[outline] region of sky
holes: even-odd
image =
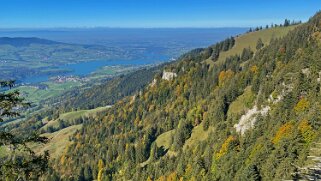
[[[283,22],[285,18],[292,20],[300,20],[305,21],[321,9],[321,0],[0,0],[0,28],[56,28],[69,27],[74,28],[97,27],[128,27],[133,28],[137,27],[142,28],[172,27],[176,28],[181,27],[252,27],[260,25]]]

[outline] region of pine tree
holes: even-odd
[[[151,147],[150,160],[150,161],[154,161],[158,159],[158,148],[156,142],[154,142]]]
[[[256,165],[251,165],[248,169],[247,177],[249,181],[260,181],[262,180],[260,174]]]
[[[286,27],[291,25],[290,20],[286,19],[285,20],[283,26]]]
[[[241,61],[246,61],[252,58],[253,57],[253,53],[250,48],[244,48],[242,52],[241,57],[240,56]]]
[[[89,166],[85,166],[84,171],[84,179],[87,180],[93,180],[93,177],[91,168]]]
[[[26,137],[18,136],[17,134],[13,134],[4,130],[0,130],[0,143],[7,152],[1,160],[0,158],[0,177],[5,180],[29,180],[37,178],[41,175],[47,170],[48,166],[48,162],[49,156],[48,151],[41,155],[36,155],[28,146],[28,144],[33,143],[45,143],[49,140],[47,138],[38,136],[37,134],[33,134]],[[4,121],[5,118],[10,117],[19,116],[19,113],[15,111],[15,108],[20,107],[25,107],[31,105],[25,102],[23,98],[20,97],[19,91],[8,92],[0,93],[0,122]],[[0,81],[0,87],[7,87],[12,88],[14,85],[14,81]]]
[[[261,49],[264,45],[264,44],[261,38],[259,38],[257,42],[256,47],[257,50]]]

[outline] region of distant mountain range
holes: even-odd
[[[64,43],[58,42],[45,39],[42,39],[34,37],[13,37],[15,38],[9,37],[0,37],[0,45],[10,45],[15,47],[19,47],[28,46],[32,44],[52,45],[55,44],[66,44]]]

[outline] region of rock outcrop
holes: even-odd
[[[162,79],[167,80],[173,80],[176,76],[177,78],[177,74],[173,72],[169,72],[163,71]]]
[[[267,114],[270,109],[270,107],[268,106],[265,107],[260,110],[258,110],[258,108],[256,105],[245,114],[240,118],[239,123],[234,125],[234,128],[237,130],[235,131],[239,133],[242,135],[249,129],[253,128],[257,118],[258,113],[259,114],[263,115],[263,116]]]

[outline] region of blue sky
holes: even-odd
[[[305,21],[316,12],[321,9],[321,0],[220,0],[0,0],[0,28],[34,28],[57,27],[246,27],[269,24],[273,22],[280,23],[286,18]]]

